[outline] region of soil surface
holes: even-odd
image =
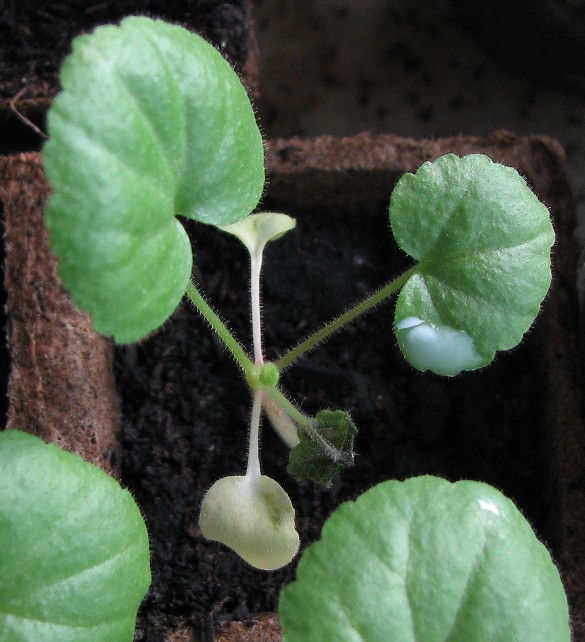
[[[19,2],[4,2],[0,7],[0,98],[12,98],[25,87],[26,91],[22,98],[52,98],[58,89],[58,68],[63,58],[70,50],[72,39],[82,33],[92,30],[96,25],[115,22],[128,15],[139,14],[176,22],[200,32],[218,47],[239,71],[247,61],[249,26],[246,0],[234,0],[223,2],[212,0],[108,0],[104,1],[68,0],[58,0],[48,3],[41,3],[34,0],[23,0]]]
[[[81,34],[92,31],[98,25],[117,22],[128,15],[146,15],[180,24],[199,33],[216,46],[241,75],[252,92],[256,91],[256,65],[255,48],[249,16],[248,0],[108,0],[104,1],[66,0],[44,3],[33,0],[23,0],[19,2],[0,2],[0,154],[39,150],[43,141],[42,135],[33,129],[46,131],[45,121],[46,113],[52,99],[59,90],[58,70],[63,59],[70,52],[72,39]]]
[[[263,437],[263,471],[281,482],[293,500],[303,547],[318,537],[324,520],[341,502],[353,498],[381,480],[433,473],[451,479],[471,478],[495,484],[519,504],[544,538],[554,546],[554,532],[548,529],[552,500],[547,494],[549,444],[543,423],[545,398],[541,338],[538,322],[521,348],[497,358],[493,367],[452,380],[414,372],[400,357],[392,332],[392,304],[384,304],[283,373],[283,384],[308,414],[323,408],[349,409],[360,431],[356,443],[356,466],[342,475],[330,489],[291,480],[286,473],[287,449],[266,425]],[[124,424],[119,438],[123,448],[122,475],[145,513],[152,540],[154,582],[144,605],[138,639],[157,641],[146,615],[161,604],[171,618],[199,620],[196,629],[209,620],[244,619],[251,613],[276,610],[279,589],[294,577],[294,565],[272,573],[253,570],[223,546],[203,540],[197,525],[198,509],[204,491],[221,475],[244,473],[250,397],[233,363],[198,315],[185,304],[159,333],[139,345],[117,349],[118,388],[122,396]],[[359,298],[397,274],[407,264],[389,234],[385,204],[365,201],[351,208],[287,209],[298,220],[298,228],[268,249],[264,277],[264,309],[267,356],[271,358]],[[233,330],[249,345],[247,258],[237,241],[205,226],[191,225],[199,283]],[[265,208],[284,206],[267,195]]]

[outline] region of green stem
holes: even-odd
[[[193,283],[189,282],[186,291],[188,297],[199,312],[204,317],[226,347],[233,356],[247,378],[249,377],[253,369],[253,363],[240,344],[223,322],[207,302]]]
[[[295,347],[286,353],[274,363],[281,370],[289,366],[294,361],[309,351],[343,327],[362,315],[368,312],[400,290],[418,266],[414,266],[395,279],[364,299],[308,337]]]

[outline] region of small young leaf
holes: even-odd
[[[567,602],[558,572],[547,551],[513,503],[498,491],[483,483],[464,481],[453,484],[435,477],[417,477],[404,482],[390,481],[377,485],[353,502],[348,502],[339,507],[324,525],[321,540],[310,546],[299,561],[296,580],[281,592],[279,607],[285,642],[305,642],[309,640],[344,642],[535,642],[570,642]]]
[[[4,642],[132,642],[137,610],[150,584],[149,546],[147,531],[139,510],[130,493],[100,469],[76,456],[24,432],[9,430],[0,433],[0,639]]]
[[[230,547],[248,563],[261,570],[274,570],[288,564],[296,555],[299,545],[299,537],[295,527],[295,512],[289,497],[280,485],[274,480],[264,475],[258,477],[245,475],[224,477],[215,482],[205,495],[202,503],[199,522],[202,533],[207,539],[218,541]]]
[[[259,212],[261,213],[252,214],[234,223],[224,226],[220,226],[222,230],[235,236],[245,245],[251,255],[263,250],[265,245],[269,242],[277,240],[285,234],[295,228],[297,220],[285,214],[272,212]]]
[[[550,284],[550,251],[555,237],[548,212],[514,169],[493,162],[484,155],[471,155],[461,158],[448,155],[422,165],[415,174],[404,174],[394,189],[390,203],[390,223],[398,245],[420,264],[400,292],[395,310],[395,329],[399,344],[406,358],[417,368],[456,374],[460,370],[470,370],[488,364],[498,350],[507,350],[517,345],[534,320]],[[448,360],[450,347],[443,349],[445,356],[436,370],[431,363],[411,358],[413,340],[418,332],[404,331],[404,321],[413,317],[438,332],[429,344],[434,351],[440,351],[441,337],[469,337],[471,343],[468,362],[464,358],[459,370]]]
[[[49,139],[43,150],[44,168],[55,191],[47,204],[46,217],[52,247],[59,260],[59,273],[77,305],[92,314],[95,329],[121,343],[137,341],[166,321],[182,297],[191,274],[192,254],[187,234],[175,214],[216,225],[231,223],[247,215],[257,204],[265,182],[263,142],[248,97],[233,69],[211,45],[181,27],[145,17],[129,17],[116,26],[105,26],[74,40],[72,53],[64,62],[61,71],[62,92],[56,98],[48,116]]]
[[[322,410],[317,413],[309,430],[303,427],[298,430],[299,442],[290,452],[287,471],[298,480],[311,480],[326,487],[330,486],[335,476],[346,468],[353,466],[354,453],[353,448],[354,438],[358,430],[347,412],[340,410]]]

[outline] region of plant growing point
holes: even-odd
[[[268,387],[276,387],[279,381],[280,374],[278,368],[274,363],[269,362],[263,364],[259,374],[259,381],[260,385]]]

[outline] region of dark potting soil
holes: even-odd
[[[379,481],[432,473],[452,480],[468,478],[490,482],[514,499],[554,550],[547,526],[550,519],[546,463],[547,440],[543,426],[545,395],[542,389],[538,322],[520,348],[498,357],[491,367],[450,380],[415,372],[400,357],[392,332],[393,304],[388,302],[337,335],[283,373],[282,383],[308,414],[323,408],[348,409],[360,430],[357,438],[355,467],[343,473],[330,489],[290,479],[286,472],[287,449],[266,423],[262,435],[264,472],[278,480],[289,493],[295,507],[303,547],[318,538],[324,520],[343,501],[352,499]],[[269,574],[251,568],[225,547],[202,539],[197,523],[201,496],[218,477],[245,471],[247,424],[250,408],[249,394],[233,362],[191,307],[185,303],[161,331],[137,346],[117,349],[117,377],[123,405],[122,476],[143,509],[151,535],[153,584],[141,611],[137,639],[158,641],[149,623],[157,612],[178,620],[243,619],[250,613],[275,610],[280,588],[294,578],[295,564]],[[407,263],[391,240],[384,203],[368,210],[287,209],[298,220],[298,228],[267,249],[263,282],[266,356],[270,359],[350,304],[400,272]],[[238,241],[211,228],[190,224],[195,250],[196,278],[217,310],[249,348],[248,261]],[[283,206],[266,198],[264,209]]]
[[[57,0],[48,3],[35,0],[21,0],[17,2],[4,2],[0,4],[0,98],[13,98],[21,89],[26,88],[23,98],[52,98],[58,89],[58,69],[63,58],[70,50],[72,39],[81,33],[92,30],[96,25],[115,22],[128,15],[139,14],[178,22],[200,32],[218,47],[239,71],[245,63],[248,53],[248,37],[249,25],[246,0],[233,0],[222,2],[215,0]]]
[[[0,154],[11,154],[24,151],[39,151],[43,140],[41,132],[46,130],[46,112],[51,100],[59,90],[58,71],[64,57],[70,52],[72,40],[80,34],[90,32],[98,25],[118,22],[128,15],[145,15],[179,24],[199,33],[216,46],[240,74],[245,70],[250,86],[255,82],[253,56],[249,56],[252,39],[247,0],[104,0],[58,0],[48,3],[31,0],[22,0],[18,2],[0,2]]]

